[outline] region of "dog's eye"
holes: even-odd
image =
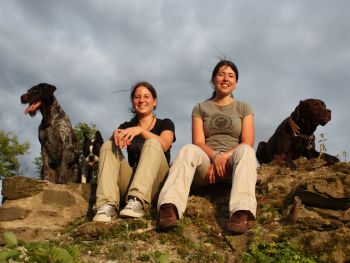
[[[39,89],[37,88],[31,88],[33,89],[29,89],[28,92],[34,93],[38,93],[39,91]]]

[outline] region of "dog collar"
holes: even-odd
[[[299,137],[305,140],[308,140],[308,144],[307,148],[310,149],[311,149],[315,140],[315,138],[314,134],[310,135],[305,135],[300,133],[300,129],[297,124],[296,124],[292,118],[293,117],[289,117],[288,120],[288,122],[293,132],[293,135],[297,137]]]

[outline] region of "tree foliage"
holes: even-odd
[[[38,178],[43,179],[44,179],[41,173],[42,165],[42,159],[41,155],[36,157],[35,158],[33,162],[33,163],[35,167],[35,174]]]
[[[23,155],[27,153],[30,146],[29,141],[22,144],[18,142],[18,136],[12,132],[6,132],[0,129],[0,179],[18,174],[20,165],[17,156],[19,155]]]
[[[94,137],[96,130],[96,125],[92,123],[90,125],[84,122],[79,122],[78,124],[73,127],[74,132],[79,142],[79,146],[81,150],[83,145],[84,139],[84,133],[86,134],[88,138],[92,139]]]

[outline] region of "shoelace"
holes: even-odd
[[[132,210],[138,206],[142,205],[141,204],[141,203],[136,197],[132,197],[134,198],[129,199],[127,204],[125,208],[126,209],[130,209]]]
[[[106,214],[110,213],[111,208],[112,209],[110,205],[106,205],[102,206],[98,211],[97,214]]]

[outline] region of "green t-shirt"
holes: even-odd
[[[203,120],[205,139],[205,143],[210,147],[217,151],[227,151],[233,147],[240,143],[242,127],[243,118],[254,113],[253,112],[252,108],[246,103],[234,99],[233,102],[227,105],[221,106],[216,105],[213,101],[209,100],[203,102],[197,103],[192,112],[192,117],[197,117]]]

